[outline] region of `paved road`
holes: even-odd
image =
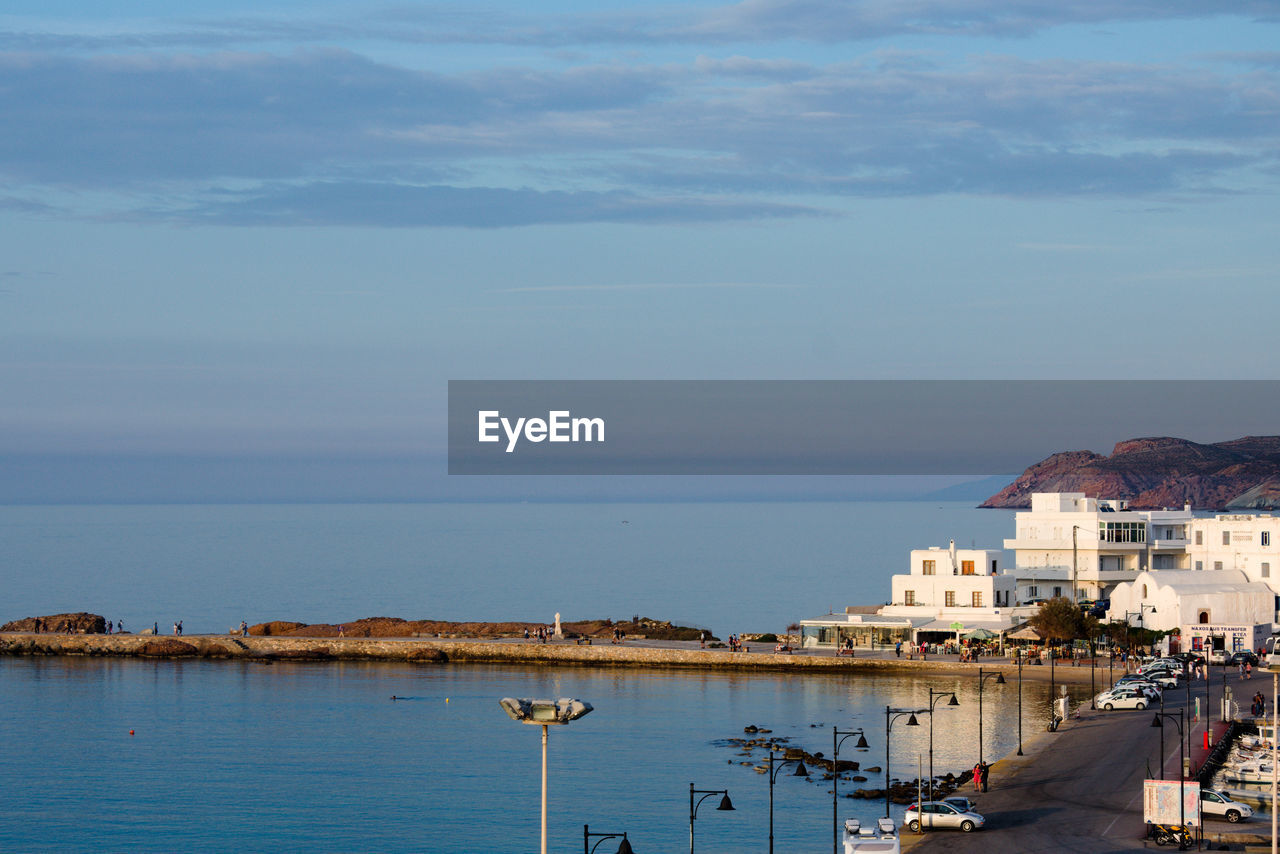
[[[1080,719],[1067,723],[1056,733],[1038,733],[1026,746],[1025,757],[1008,757],[992,767],[990,792],[973,796],[987,820],[986,830],[970,834],[949,831],[930,833],[917,842],[904,833],[904,847],[916,854],[941,852],[1127,852],[1157,846],[1143,840],[1142,799],[1143,783],[1149,768],[1158,777],[1160,732],[1152,727],[1152,711],[1091,712],[1085,708]],[[1179,757],[1176,723],[1165,729],[1166,760],[1169,777],[1175,776]],[[1170,690],[1164,710],[1176,712],[1184,704]]]

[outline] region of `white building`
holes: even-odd
[[[1159,631],[1178,630],[1181,648],[1185,650],[1256,650],[1272,635],[1277,598],[1269,586],[1249,579],[1239,570],[1224,570],[1220,572],[1150,571],[1139,573],[1133,581],[1120,584],[1112,593],[1108,618]]]
[[[938,547],[910,551],[909,573],[892,576],[892,598],[890,608],[914,607],[936,609],[943,608],[950,609],[963,608],[984,609],[1013,606],[1013,577],[1001,574],[1002,551],[992,549],[956,549],[953,542],[949,550]],[[898,613],[883,609],[881,613]]]
[[[1210,518],[1198,518],[1191,523],[1187,549],[1190,567],[1194,570],[1238,570],[1244,572],[1250,581],[1262,582],[1271,586],[1273,590],[1280,591],[1280,518],[1269,514],[1220,514]]]
[[[1004,547],[1016,553],[1012,574],[1017,578],[1016,601],[1025,602],[1061,595],[1071,597],[1074,584],[1077,599],[1105,599],[1116,585],[1131,580],[1142,570],[1187,569],[1187,529],[1193,518],[1189,506],[1177,510],[1143,511],[1129,510],[1125,501],[1090,498],[1081,493],[1033,493],[1031,510],[1015,513],[1015,537],[1004,540]]]

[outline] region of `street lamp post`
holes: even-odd
[[[1021,756],[1024,755],[1022,741],[1023,734],[1022,727],[1022,719],[1023,715],[1022,704],[1022,675],[1023,659],[1022,650],[1019,648],[1018,661],[1018,742],[1019,740],[1017,755]]]
[[[929,687],[929,722],[930,735],[929,744],[929,768],[930,772],[929,795],[929,801],[933,800],[934,769],[933,732],[934,709],[938,700],[949,695],[950,699],[947,705],[952,706],[958,706],[959,702],[954,691],[936,690]]]
[[[548,726],[553,725],[564,725],[591,712],[593,708],[590,703],[570,698],[556,700],[507,697],[500,700],[500,705],[512,719],[525,724],[542,726],[541,745],[541,835],[540,854],[547,854],[547,760]]]
[[[839,829],[838,812],[838,790],[839,774],[838,759],[840,745],[848,738],[858,735],[857,749],[865,749],[869,747],[861,728],[853,731],[841,731],[833,726],[833,755],[832,759],[833,781],[833,854],[838,854]]]
[[[698,809],[703,801],[712,796],[718,794],[723,795],[721,803],[715,808],[720,811],[731,811],[735,809],[730,800],[727,790],[697,790],[691,781],[690,786],[689,842],[689,854],[694,854],[694,823],[696,819]],[[695,795],[701,795],[701,797],[695,801]]]
[[[995,684],[1007,684],[1002,672],[989,672],[984,674],[983,670],[980,666],[979,671],[978,702],[979,710],[979,765],[984,761],[983,705],[983,687],[987,679],[995,678]]]
[[[1178,778],[1179,782],[1180,825],[1185,830],[1186,825],[1185,818],[1185,805],[1183,769],[1184,765],[1183,719],[1184,709],[1179,709],[1176,718],[1179,734],[1180,761]],[[1161,742],[1163,746],[1163,718],[1175,720],[1173,713],[1156,712],[1151,726],[1161,729]],[[1164,759],[1162,746],[1161,751],[1161,761],[1162,781],[1164,778],[1163,771]]]
[[[890,818],[890,736],[893,723],[902,717],[908,717],[906,726],[919,726],[915,711],[911,710],[896,709],[886,706],[886,721],[885,762],[885,817]]]
[[[793,775],[799,777],[808,777],[809,773],[799,756],[776,760],[775,753],[771,751],[769,757],[769,767],[768,771],[769,783],[769,854],[773,854],[774,848],[774,796],[773,792],[776,777],[783,767],[792,762],[797,763],[797,768]]]
[[[584,824],[583,834],[584,854],[592,854],[605,839],[614,838],[621,838],[622,842],[617,850],[617,854],[633,854],[633,850],[627,838],[626,832],[620,833],[601,833],[589,831],[589,825]],[[596,843],[588,848],[590,837],[601,837]]]
[[[1095,676],[1096,654],[1096,648],[1093,635],[1091,633],[1088,639],[1091,665],[1091,709],[1096,710],[1096,689]]]

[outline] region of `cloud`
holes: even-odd
[[[1277,169],[1280,72],[1260,65],[1216,67],[985,56],[961,61],[924,53],[876,51],[826,64],[736,54],[656,64],[632,61],[550,67],[492,66],[449,73],[420,71],[370,59],[349,50],[327,48],[290,53],[128,54],[104,56],[0,55],[0,106],[8,131],[0,137],[0,177],[10,188],[0,207],[50,213],[59,204],[83,215],[188,222],[496,227],[555,222],[688,222],[814,215],[833,206],[813,199],[951,194],[1150,197],[1260,191]]]
[[[1276,21],[1278,9],[1272,0],[1221,0],[1209,6],[1190,0],[1101,0],[1079,3],[1021,0],[997,3],[981,0],[744,0],[716,5],[658,5],[637,9],[531,13],[527,4],[491,6],[429,4],[362,9],[358,17],[292,11],[288,18],[269,14],[167,21],[159,27],[144,19],[131,28],[78,32],[57,19],[0,32],[0,49],[24,51],[89,50],[221,49],[265,44],[322,45],[357,41],[430,45],[506,45],[548,48],[601,45],[742,44],[796,40],[824,43],[860,42],[903,35],[1026,37],[1059,26],[1162,21],[1231,16],[1262,21]]]
[[[818,210],[801,206],[730,199],[643,197],[627,192],[571,192],[481,187],[417,186],[377,183],[316,182],[295,186],[279,186],[210,202],[183,213],[165,211],[159,216],[194,223],[226,225],[299,225],[328,226],[347,225],[401,227],[447,226],[471,228],[494,228],[533,225],[603,222],[622,223],[703,222],[823,215]]]

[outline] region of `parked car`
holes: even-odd
[[[956,796],[951,796],[943,799],[942,802],[950,805],[964,812],[977,812],[976,803],[966,797]]]
[[[1253,816],[1253,809],[1248,805],[1234,801],[1224,793],[1212,790],[1201,790],[1201,810],[1204,815],[1225,818],[1228,822],[1235,823]]]
[[[1204,656],[1198,653],[1192,652],[1178,652],[1170,657],[1180,662],[1189,662],[1193,668],[1199,664],[1204,664],[1205,660]]]
[[[1155,670],[1131,676],[1123,677],[1117,681],[1117,685],[1123,684],[1144,683],[1155,686],[1160,689],[1176,688],[1179,682],[1176,676],[1164,670]]]
[[[1105,710],[1111,710],[1120,708],[1143,709],[1147,708],[1152,698],[1142,689],[1121,687],[1099,693],[1095,698],[1096,706]]]
[[[965,812],[945,802],[926,802],[921,805],[911,804],[904,817],[904,824],[912,832],[918,831],[923,820],[924,827],[929,829],[952,828],[959,829],[965,832],[971,832],[984,826],[985,822],[984,817],[974,812]]]
[[[1120,689],[1138,690],[1144,692],[1151,699],[1158,700],[1165,686],[1158,682],[1143,676],[1122,677],[1110,690],[1114,691]]]
[[[1247,662],[1250,666],[1257,667],[1259,663],[1258,656],[1252,652],[1246,651],[1237,651],[1229,656],[1224,663],[1228,666],[1238,666]]]

